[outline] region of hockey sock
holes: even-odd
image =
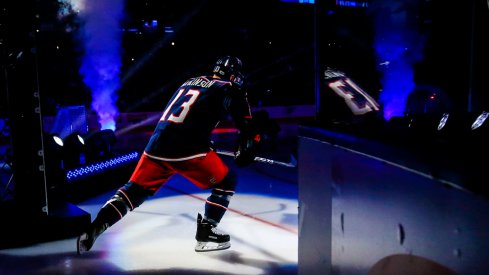
[[[207,220],[215,226],[220,222],[228,207],[231,198],[235,191],[228,191],[220,189],[212,189],[212,194],[207,198],[205,206],[205,219]]]
[[[93,224],[96,228],[103,227],[107,228],[111,226],[117,222],[125,216],[127,212],[133,210],[144,202],[149,195],[149,193],[137,185],[131,182],[129,182],[124,186],[117,191],[115,195],[110,198],[100,210],[95,219]]]
[[[93,224],[95,228],[103,227],[107,228],[111,226],[124,217],[127,213],[129,208],[122,198],[116,193],[111,199],[107,201],[103,207],[101,208],[94,221]]]

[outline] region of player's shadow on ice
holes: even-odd
[[[296,263],[287,262],[287,261],[269,253],[260,248],[260,251],[269,256],[278,260],[276,261],[269,261],[246,257],[243,257],[241,253],[231,250],[218,251],[212,252],[214,257],[222,261],[227,262],[233,264],[237,264],[244,265],[260,269],[261,269],[265,272],[262,274],[297,274],[298,269]],[[236,241],[235,237],[232,241]]]

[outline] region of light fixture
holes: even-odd
[[[87,162],[95,162],[108,159],[113,156],[113,148],[116,142],[116,137],[114,131],[110,129],[106,129],[91,133],[83,137],[85,145],[85,150]]]
[[[65,167],[68,169],[80,166],[80,165],[84,165],[86,161],[85,156],[85,147],[84,140],[78,132],[74,132],[69,135],[63,140],[64,144],[63,154],[63,158],[65,162]]]
[[[53,140],[57,145],[63,147],[61,146],[65,146],[64,145],[63,139],[59,136],[55,134],[56,135],[52,135],[52,138]]]
[[[473,130],[475,130],[481,127],[487,119],[489,115],[489,113],[484,111],[476,118],[476,120],[472,123],[471,128]]]
[[[75,181],[81,178],[104,172],[104,171],[118,167],[134,161],[137,161],[140,155],[136,152],[132,152],[127,154],[119,156],[114,157],[103,161],[93,163],[73,169],[66,171],[66,180],[69,182]]]

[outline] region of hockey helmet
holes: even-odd
[[[233,81],[235,83],[241,85],[243,81],[243,76],[241,72],[242,68],[242,63],[240,59],[236,57],[232,56],[226,56],[218,59],[215,64],[213,71],[213,73],[224,79]],[[233,79],[230,79],[231,75],[235,75]]]

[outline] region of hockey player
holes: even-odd
[[[199,252],[226,249],[230,247],[230,236],[216,229],[224,214],[235,191],[237,180],[235,172],[230,169],[210,147],[210,139],[212,131],[219,121],[231,117],[239,131],[234,160],[238,167],[248,166],[254,160],[256,145],[259,141],[259,136],[252,128],[252,118],[246,92],[243,88],[242,62],[238,57],[226,56],[217,60],[211,75],[194,77],[184,82],[176,91],[166,106],[160,119],[135,169],[128,182],[116,191],[114,195],[103,205],[90,225],[77,239],[77,254],[89,251],[97,238],[106,230],[120,220],[130,211],[141,205],[147,198],[155,194],[174,174],[178,173],[200,188],[210,190],[210,195],[205,202],[204,215],[198,213],[195,251]]]

